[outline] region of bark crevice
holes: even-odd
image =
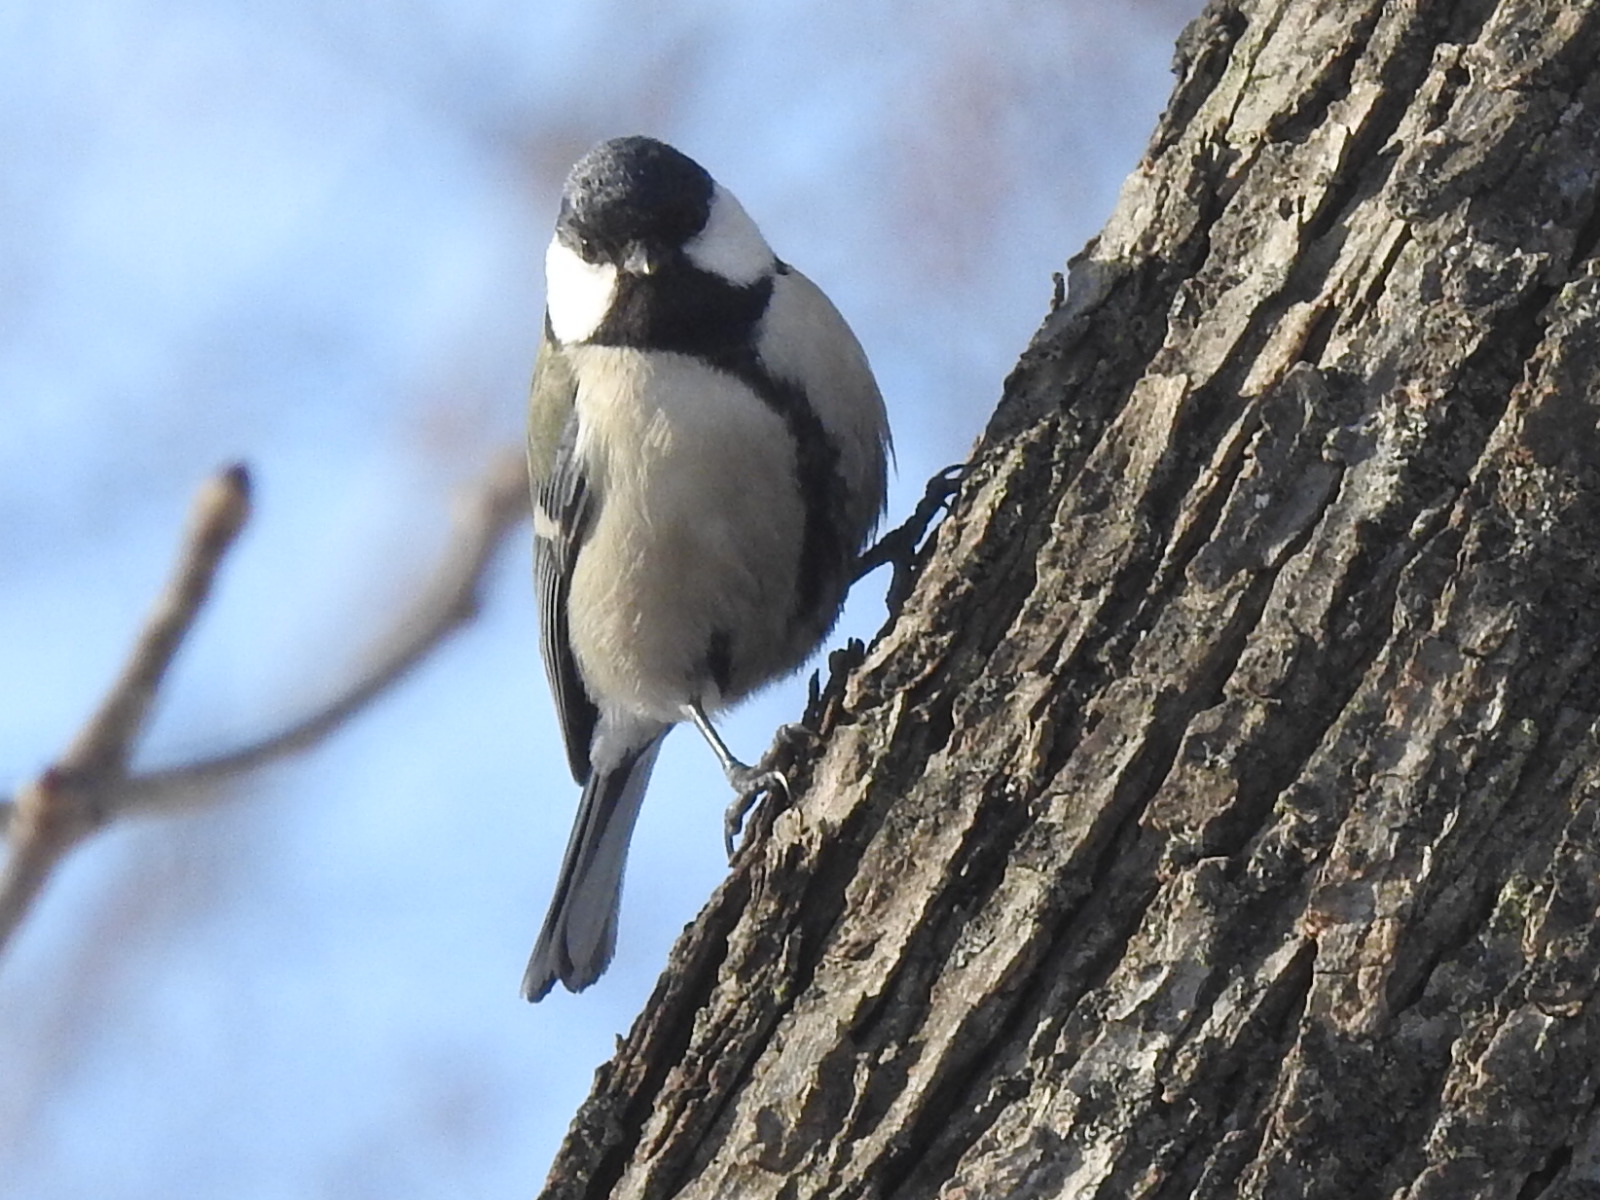
[[[658,995],[672,1015],[646,1017],[605,1079],[628,1118],[593,1176],[595,1144],[574,1139],[552,1177],[550,1196],[1277,1197],[1568,1195],[1600,1178],[1594,1103],[1600,1076],[1600,554],[1600,216],[1600,9],[1561,0],[1394,3],[1214,3],[1184,36],[1173,104],[1105,229],[1069,266],[1070,286],[1021,360],[903,611],[830,696],[828,744],[797,771],[795,804],[767,823],[673,963],[715,981]],[[676,1057],[666,1073],[635,1063],[659,1049]]]

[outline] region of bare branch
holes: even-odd
[[[210,593],[218,566],[247,520],[249,509],[249,476],[243,465],[234,465],[205,484],[196,498],[176,569],[140,633],[128,661],[100,708],[88,721],[59,761],[19,793],[5,827],[12,849],[0,877],[0,949],[6,943],[64,853],[108,818],[107,799],[125,779],[125,770],[133,745],[146,723],[153,698],[173,658]]]
[[[478,614],[483,576],[498,547],[527,514],[526,464],[519,450],[497,455],[483,479],[463,501],[450,549],[418,603],[376,644],[365,669],[334,698],[273,734],[219,755],[129,776],[126,767],[166,671],[209,594],[218,565],[247,519],[249,482],[245,469],[235,466],[207,483],[198,495],[177,568],[141,632],[125,668],[100,707],[58,761],[0,805],[0,827],[12,848],[0,878],[0,951],[6,944],[59,860],[76,843],[110,820],[129,814],[204,802],[216,796],[216,785],[323,740],[412,669],[448,635]]]
[[[458,531],[432,583],[413,610],[404,615],[368,657],[370,665],[338,695],[320,707],[261,740],[215,756],[134,776],[119,791],[115,804],[119,811],[168,807],[186,802],[197,790],[307,748],[333,733],[377,696],[405,676],[451,633],[474,618],[479,610],[482,579],[488,565],[509,531],[527,517],[528,505],[525,458],[520,450],[498,457],[482,483],[465,499],[457,516]]]
[[[61,796],[60,776],[52,768],[24,787],[8,809],[7,833],[12,847],[0,876],[0,950],[6,944],[64,853],[94,826],[81,822],[77,808]]]
[[[250,478],[245,466],[237,463],[203,485],[195,500],[177,569],[148,618],[123,671],[100,708],[86,724],[57,765],[60,771],[73,776],[120,773],[125,767],[134,743],[144,728],[153,699],[172,660],[210,594],[217,569],[250,515]]]

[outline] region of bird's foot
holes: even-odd
[[[748,766],[733,760],[725,770],[726,778],[737,794],[725,811],[724,820],[725,848],[730,860],[734,857],[736,845],[747,817],[763,795],[774,795],[781,791],[786,801],[790,796],[788,780],[780,765],[789,761],[798,746],[815,744],[818,735],[803,725],[790,723],[779,727],[772,744],[755,766]]]
[[[737,794],[724,813],[724,837],[726,853],[731,862],[735,854],[736,845],[746,817],[762,796],[781,790],[787,799],[789,792],[788,783],[784,772],[737,764],[727,772],[727,778]]]
[[[884,535],[858,558],[853,583],[885,563],[893,565],[893,574],[885,602],[891,613],[897,613],[909,596],[918,572],[916,559],[923,546],[929,527],[941,509],[948,509],[966,476],[968,468],[965,464],[956,464],[937,473],[927,484],[924,495],[911,516],[900,526]]]

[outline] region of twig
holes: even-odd
[[[245,466],[237,463],[203,485],[195,500],[177,569],[150,614],[129,659],[98,711],[90,718],[56,766],[68,776],[114,775],[123,772],[134,744],[145,725],[153,699],[172,660],[210,594],[217,569],[250,515],[250,477]]]
[[[305,749],[332,734],[372,700],[403,677],[452,632],[474,619],[481,605],[480,589],[485,571],[508,532],[529,515],[525,457],[520,451],[498,458],[481,484],[465,499],[457,516],[458,530],[446,558],[415,608],[403,616],[369,656],[369,668],[326,704],[256,742],[195,762],[150,771],[129,779],[118,797],[123,810],[161,808],[183,802],[191,791]]]
[[[477,615],[485,570],[508,533],[525,518],[528,506],[525,463],[521,452],[507,452],[497,458],[457,515],[458,533],[425,595],[371,654],[368,667],[334,699],[269,736],[215,756],[130,776],[125,769],[163,675],[205,601],[217,567],[248,515],[248,478],[242,466],[231,468],[202,488],[175,574],[153,611],[120,678],[61,759],[0,806],[0,826],[12,848],[0,878],[0,951],[5,945],[58,862],[73,845],[115,817],[209,800],[216,784],[310,746],[327,737],[419,663],[444,638]]]
[[[64,853],[108,819],[110,796],[122,781],[133,744],[145,726],[155,692],[210,592],[218,566],[246,521],[249,511],[249,476],[244,467],[236,464],[205,484],[196,498],[177,568],[150,615],[123,670],[103,702],[59,760],[18,794],[6,831],[12,848],[0,877],[0,949],[4,946]]]

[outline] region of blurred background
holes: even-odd
[[[821,283],[857,329],[885,390],[899,454],[889,522],[902,520],[935,470],[964,458],[1049,301],[1052,275],[1101,225],[1165,102],[1173,40],[1200,0],[794,3],[447,0],[22,0],[0,10],[0,794],[9,793],[57,755],[106,689],[171,563],[190,497],[205,475],[238,458],[253,467],[257,511],[167,689],[139,761],[159,766],[258,736],[334,691],[422,584],[448,542],[450,500],[517,437],[542,308],[541,262],[565,168],[595,139],[641,131],[675,142],[738,194],[777,250]],[[676,937],[723,876],[721,772],[692,732],[669,739],[634,843],[615,965],[593,989],[527,1006],[516,992],[576,806],[539,660],[525,535],[494,567],[484,616],[325,746],[234,786],[203,812],[124,823],[72,855],[0,965],[0,1196],[34,1198],[509,1197],[533,1194],[594,1072],[642,1006]],[[800,676],[743,707],[724,727],[734,751],[753,759],[804,703]],[[860,586],[833,644],[880,626],[884,580]]]

